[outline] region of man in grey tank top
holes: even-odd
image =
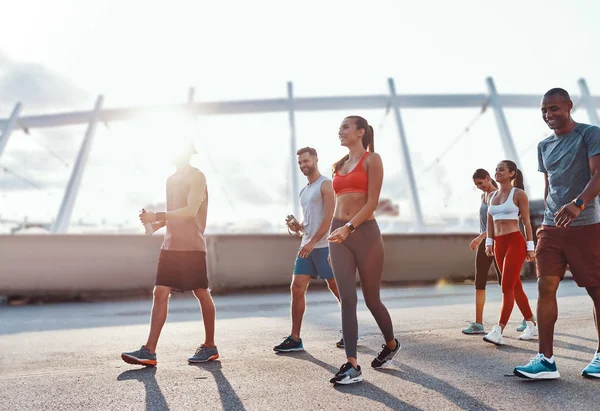
[[[328,261],[329,247],[327,236],[334,213],[335,199],[331,180],[321,175],[318,169],[318,159],[316,150],[308,146],[297,151],[299,168],[308,179],[308,184],[302,188],[299,196],[304,218],[301,225],[304,232],[295,263],[291,288],[291,307],[292,329],[290,336],[284,339],[282,343],[274,347],[274,351],[284,352],[299,351],[304,349],[300,334],[301,325],[306,306],[305,295],[311,278],[325,279],[329,288],[339,302],[339,295],[336,282],[330,265]],[[343,339],[336,344],[339,348],[344,348]]]
[[[600,340],[598,318],[600,308],[600,127],[575,122],[571,116],[573,104],[568,93],[564,89],[556,88],[550,90],[544,95],[541,108],[543,119],[555,133],[538,144],[538,169],[545,177],[545,211],[543,224],[537,234],[536,261],[538,284],[538,314],[539,346],[538,353],[526,366],[515,367],[514,373],[520,377],[534,379],[556,379],[560,377],[553,353],[554,328],[558,317],[558,311],[556,294],[568,264],[575,283],[586,290],[593,301],[597,332]],[[600,378],[600,346],[598,346],[591,362],[582,371],[582,376]]]
[[[208,194],[206,179],[203,173],[190,165],[190,159],[197,152],[191,144],[172,161],[176,168],[176,172],[168,178],[166,186],[166,212],[141,212],[140,219],[143,224],[151,223],[154,231],[166,226],[166,232],[160,252],[154,291],[150,330],[147,342],[137,351],[122,353],[121,357],[126,363],[150,366],[157,365],[156,348],[161,331],[167,317],[168,301],[172,291],[192,291],[200,303],[205,331],[205,341],[188,360],[191,364],[216,360],[219,356],[214,340],[215,318],[215,306],[209,290],[206,260],[206,242],[204,236],[207,218]]]

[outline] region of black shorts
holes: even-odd
[[[206,252],[200,251],[174,251],[161,249],[159,259],[155,285],[169,287],[175,291],[188,291],[198,289],[208,289],[208,279],[206,261]]]

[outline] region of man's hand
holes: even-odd
[[[310,254],[314,248],[315,244],[311,239],[310,241],[305,244],[300,250],[297,255],[302,258],[308,258]]]
[[[144,211],[138,215],[142,224],[151,223],[157,222],[156,221],[156,213],[149,211]]]
[[[470,248],[474,251],[478,248],[482,241],[483,240],[479,237],[476,237],[475,239],[471,241],[470,246]]]
[[[578,217],[581,212],[581,209],[571,202],[571,203],[567,204],[560,208],[558,212],[555,215],[554,221],[558,227],[567,227]]]
[[[485,252],[488,257],[492,257],[494,255],[493,248],[493,247],[488,245],[485,249]]]

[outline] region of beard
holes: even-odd
[[[315,170],[314,167],[308,167],[310,168],[306,168],[301,170],[304,175],[307,176],[309,175]]]

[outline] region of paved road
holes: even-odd
[[[344,361],[344,354],[333,344],[340,338],[339,309],[329,292],[310,289],[303,333],[306,352],[281,355],[273,352],[271,348],[289,333],[289,298],[287,293],[274,293],[215,297],[218,313],[217,340],[221,355],[220,361],[199,366],[189,365],[185,362],[203,337],[197,302],[188,296],[173,297],[170,314],[158,348],[158,368],[141,368],[123,363],[119,356],[122,351],[137,349],[145,341],[151,300],[12,307],[0,307],[0,410],[15,410],[357,410],[407,409],[412,410],[482,410],[523,408],[528,410],[597,409],[600,381],[584,379],[579,372],[591,359],[597,345],[590,300],[583,291],[567,280],[560,288],[560,316],[557,326],[556,358],[563,378],[557,381],[530,382],[512,376],[513,367],[524,363],[536,352],[537,342],[518,341],[515,327],[522,319],[516,308],[505,336],[506,346],[499,348],[483,342],[479,337],[461,335],[460,331],[472,318],[473,285],[384,289],[382,294],[393,318],[395,329],[403,346],[395,364],[385,371],[370,370],[369,363],[382,344],[381,336],[363,301],[359,301],[359,361],[363,366],[364,383],[343,387],[333,387],[327,381]],[[499,286],[489,283],[485,318],[488,329],[498,317],[500,294]],[[535,305],[535,283],[527,283],[525,289]]]

